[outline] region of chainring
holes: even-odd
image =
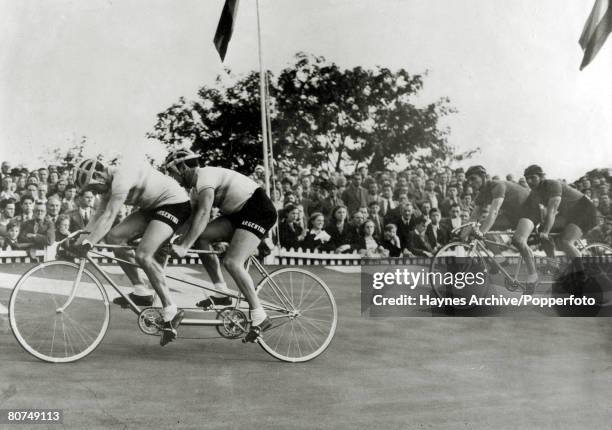
[[[248,326],[249,324],[248,319],[244,312],[234,308],[225,308],[218,313],[217,318],[222,321],[221,325],[216,326],[218,333],[223,337],[229,339],[235,339],[240,337],[248,331]]]
[[[161,308],[144,308],[140,313],[138,317],[138,324],[141,331],[146,334],[151,335],[159,335],[163,322],[161,312]]]

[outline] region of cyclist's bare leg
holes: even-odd
[[[208,250],[212,249],[211,243],[222,241],[229,241],[233,234],[234,230],[229,220],[224,217],[219,217],[210,222],[196,243],[196,245],[199,249]],[[224,279],[222,274],[220,262],[216,254],[199,254],[200,259],[211,280],[215,284],[224,283]]]
[[[246,260],[256,251],[258,246],[261,241],[255,234],[243,229],[236,229],[229,247],[226,253],[223,261],[224,265],[235,281],[238,287],[248,302],[252,310],[257,309],[262,309],[261,305],[256,293],[253,280],[245,267]]]
[[[157,220],[150,221],[136,250],[136,261],[144,271],[161,300],[163,307],[166,308],[173,305],[170,294],[165,282],[164,272],[163,268],[155,258],[155,254],[162,244],[168,240],[173,235],[173,230],[169,225]]]
[[[124,245],[131,239],[142,235],[147,227],[148,221],[143,214],[137,211],[131,214],[120,223],[111,229],[106,237],[107,243],[118,245]],[[133,285],[144,285],[144,281],[141,276],[136,267],[123,263],[119,262],[120,266]],[[136,264],[134,251],[125,249],[114,249],[113,252],[116,257]]]
[[[528,273],[532,277],[537,274],[532,251],[528,245],[527,240],[534,228],[534,224],[530,219],[522,218],[518,222],[512,240],[513,245],[517,248],[526,264]]]
[[[581,229],[576,225],[571,223],[566,225],[561,234],[559,241],[559,245],[566,255],[572,259],[575,259],[581,257],[581,252],[576,248],[575,243],[582,237],[583,233]]]

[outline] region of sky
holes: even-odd
[[[322,56],[343,66],[404,68],[411,73],[428,72],[420,101],[427,102],[447,95],[458,112],[443,121],[452,130],[448,141],[460,151],[481,147],[481,152],[463,165],[484,164],[491,174],[520,174],[528,164],[540,163],[550,177],[575,178],[594,167],[612,167],[612,42],[608,41],[592,64],[580,73],[581,51],[577,42],[594,0],[259,0],[264,67],[276,72],[289,65],[298,50]],[[88,152],[147,152],[158,158],[162,153],[159,145],[144,139],[155,123],[156,115],[183,96],[190,100],[201,85],[210,84],[225,66],[239,73],[257,69],[256,0],[241,0],[235,30],[224,65],[211,44],[224,0],[34,0],[0,0],[0,158],[32,166],[39,164],[38,155],[57,147],[66,147],[85,134],[91,143]]]

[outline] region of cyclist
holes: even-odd
[[[558,180],[545,179],[545,173],[539,165],[531,165],[525,169],[524,174],[527,183],[531,189],[531,194],[536,202],[544,206],[547,211],[539,233],[540,239],[550,243],[549,233],[554,229],[560,231],[559,246],[576,265],[578,276],[584,280],[584,270],[580,261],[581,253],[574,245],[583,235],[597,225],[597,209],[589,199],[579,191]]]
[[[498,230],[516,229],[511,242],[517,247],[527,266],[528,274],[526,281],[527,287],[526,292],[534,292],[538,279],[531,248],[527,244],[527,239],[534,228],[534,215],[536,206],[530,196],[529,190],[515,183],[509,181],[488,179],[486,170],[483,166],[477,165],[469,168],[466,173],[466,177],[471,187],[478,192],[475,202],[476,206],[471,216],[471,221],[478,221],[488,206],[488,214],[480,226],[475,232],[477,236],[482,236],[493,227]]]
[[[156,170],[143,159],[136,162],[124,162],[119,166],[111,168],[94,159],[88,159],[81,162],[74,173],[74,182],[81,190],[89,190],[101,195],[101,201],[98,209],[85,228],[88,234],[80,237],[75,245],[82,252],[104,238],[111,244],[124,244],[132,238],[143,236],[135,252],[120,249],[114,250],[116,256],[125,260],[138,263],[145,273],[161,300],[163,308],[161,313],[164,321],[160,343],[163,346],[176,338],[176,330],[185,314],[173,303],[164,279],[163,266],[153,257],[161,245],[169,239],[179,226],[188,219],[191,209],[189,197],[183,188],[175,181]],[[122,263],[122,268],[134,286],[134,292],[129,295],[130,299],[139,306],[152,306],[154,297],[151,290],[146,287],[136,267]],[[124,204],[135,205],[138,209],[113,228],[113,222]],[[127,305],[126,300],[120,297],[113,302],[117,304]]]
[[[210,243],[221,241],[230,242],[223,261],[224,265],[249,303],[252,321],[251,330],[246,336],[246,341],[254,341],[259,334],[271,326],[271,321],[267,316],[255,292],[253,281],[245,267],[245,262],[256,250],[261,241],[276,222],[277,218],[276,208],[260,186],[248,177],[228,169],[215,167],[199,167],[198,160],[199,156],[188,150],[180,149],[172,152],[166,157],[165,170],[182,185],[194,194],[197,201],[194,207],[191,222],[188,230],[178,243],[173,244],[173,252],[182,258],[197,240],[199,248],[211,249]],[[227,290],[221,271],[218,258],[212,254],[202,255],[201,259],[216,288],[222,291]],[[213,294],[209,298],[197,303],[197,306],[226,305],[231,304],[231,298]],[[210,220],[210,213],[213,206],[219,208],[220,217]]]

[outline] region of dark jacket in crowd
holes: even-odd
[[[50,221],[46,219],[42,221],[38,221],[33,219],[25,222],[21,225],[21,229],[19,239],[19,243],[30,243],[35,247],[41,249],[52,244],[55,240],[55,225]],[[26,238],[27,234],[35,234],[34,238]]]
[[[449,232],[445,226],[438,225],[435,234],[434,231],[434,226],[430,223],[427,227],[425,233],[425,237],[429,246],[433,249],[437,248],[438,246],[442,246],[446,244],[450,241],[450,236]]]
[[[290,223],[285,220],[279,224],[279,229],[280,243],[281,247],[288,249],[292,248],[296,249],[301,245],[301,241],[297,238],[302,234],[303,230],[302,226],[296,223]]]

